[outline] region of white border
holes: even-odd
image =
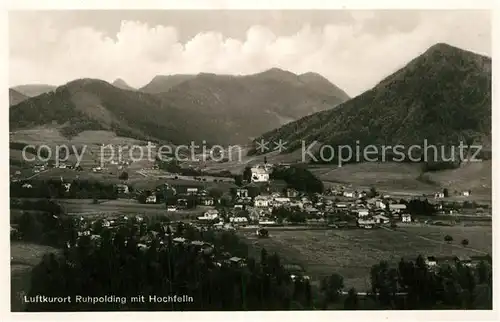
[[[89,9],[298,9],[495,9],[494,18],[494,31],[500,27],[499,2],[492,0],[421,0],[412,2],[399,0],[343,0],[339,1],[317,0],[298,1],[286,0],[176,0],[120,0],[40,0],[9,0],[3,2],[2,11],[0,15],[0,33],[3,40],[0,60],[4,71],[8,71],[8,20],[7,10]],[[1,283],[4,287],[1,298],[1,320],[37,321],[100,320],[120,320],[124,321],[147,320],[199,320],[219,322],[224,320],[239,321],[249,321],[262,320],[275,321],[282,318],[287,321],[320,320],[368,320],[423,321],[482,321],[499,320],[498,305],[494,305],[494,311],[360,311],[356,312],[334,311],[232,312],[218,312],[214,313],[198,312],[158,313],[152,312],[130,313],[40,313],[34,314],[10,313],[10,247],[9,234],[1,234]],[[2,73],[0,97],[4,103],[1,110],[2,133],[1,150],[8,151],[8,94],[8,73]],[[7,231],[9,224],[8,207],[9,203],[8,190],[8,171],[2,170],[0,174],[0,183],[3,192],[0,197],[5,210],[1,220],[2,231]],[[500,69],[493,58],[493,111],[492,124],[500,123],[500,116],[497,110],[497,92],[499,85],[498,77]],[[493,169],[497,168],[498,150],[499,145],[495,137],[498,132],[493,126]],[[500,173],[493,172],[493,196],[500,195],[500,187],[495,183],[500,181]],[[500,240],[494,232],[493,237],[493,256],[495,261],[499,256],[499,249],[495,246]],[[498,35],[493,37],[493,57],[499,52]],[[1,159],[1,169],[8,169],[8,157]],[[493,209],[497,209],[500,204],[499,198],[493,198]],[[494,265],[494,281],[497,281],[499,269],[498,265]],[[499,294],[498,283],[494,283],[494,295]],[[495,232],[498,221],[493,219],[493,229]]]

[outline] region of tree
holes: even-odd
[[[447,188],[445,188],[444,187],[443,192],[444,197],[449,197],[449,192]]]
[[[451,243],[453,241],[453,237],[451,235],[447,235],[444,237],[444,241],[448,243]]]
[[[129,177],[128,172],[124,171],[119,175],[119,179],[121,180],[125,180],[124,181],[128,180]]]
[[[340,296],[342,290],[344,286],[344,281],[342,276],[336,273],[335,273],[325,278],[321,281],[320,288],[324,295],[325,299],[328,303],[337,301]]]
[[[251,181],[251,176],[252,174],[251,169],[248,165],[247,168],[246,166],[243,172],[243,180],[247,180],[245,181],[249,182]]]
[[[236,175],[234,176],[235,184],[238,186],[242,186],[243,182],[243,176],[241,175]]]
[[[344,304],[344,309],[350,310],[354,310],[358,308],[358,300],[357,291],[354,289],[356,288],[350,288],[348,292],[347,298],[345,299]]]
[[[369,192],[368,197],[372,198],[376,196],[377,196],[378,193],[375,187],[371,187]]]
[[[208,195],[213,198],[217,200],[218,199],[222,197],[223,193],[224,192],[220,189],[216,188],[213,188],[208,191]]]
[[[462,246],[466,247],[469,243],[468,239],[463,239],[461,242]]]

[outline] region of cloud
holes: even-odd
[[[187,40],[181,41],[177,27],[165,25],[150,25],[146,22],[130,20],[121,22],[119,31],[111,36],[91,26],[80,26],[72,28],[56,28],[53,21],[26,16],[10,20],[10,83],[14,85],[26,83],[62,84],[77,78],[90,77],[112,81],[119,77],[125,79],[130,85],[139,87],[149,82],[157,74],[195,74],[201,72],[232,74],[246,74],[259,72],[272,67],[278,67],[297,73],[313,71],[321,74],[352,95],[356,95],[376,84],[380,80],[437,42],[445,42],[463,48],[487,54],[491,53],[491,20],[488,12],[452,11],[448,12],[406,13],[353,13],[353,24],[328,23],[320,27],[306,23],[297,33],[280,36],[262,24],[249,27],[244,37],[232,38],[219,31],[203,31]]]

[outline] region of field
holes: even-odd
[[[339,167],[335,165],[309,165],[310,171],[327,185],[343,184],[358,189],[368,189],[373,186],[378,190],[396,196],[420,196],[424,194],[431,194],[446,188],[452,191],[472,190],[472,195],[468,198],[458,196],[447,199],[459,201],[472,200],[483,203],[491,202],[491,175],[492,165],[491,160],[466,164],[458,169],[422,173],[421,165],[415,164],[388,162],[349,164]]]
[[[349,230],[270,231],[271,237],[266,239],[257,239],[254,232],[247,232],[241,233],[248,241],[252,255],[258,258],[260,249],[265,248],[268,252],[280,254],[284,262],[302,265],[313,280],[315,285],[322,278],[336,272],[344,277],[346,287],[354,287],[361,292],[368,290],[370,286],[369,274],[371,266],[383,259],[396,264],[403,257],[412,261],[420,254],[426,256],[483,255],[492,251],[492,233],[491,227],[456,227],[432,227],[398,228],[397,232],[384,229],[366,230],[355,229]],[[442,240],[447,233],[454,237],[453,244],[447,244]],[[461,246],[460,241],[466,237],[470,243],[468,247]]]
[[[20,242],[12,242],[10,247],[11,259],[11,307],[12,311],[22,311],[24,305],[21,299],[22,294],[29,291],[30,283],[30,274],[32,267],[36,266],[41,260],[44,254],[52,252],[57,252],[57,250],[51,247]]]
[[[134,200],[122,199],[106,201],[102,201],[97,204],[93,204],[92,200],[86,199],[61,199],[56,201],[64,208],[65,212],[75,215],[88,215],[105,214],[109,215],[120,214],[130,214],[153,215],[163,215],[167,214],[171,220],[190,220],[200,215],[209,208],[200,206],[194,209],[182,210],[167,213],[164,204],[142,204],[138,203]]]

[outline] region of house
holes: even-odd
[[[210,209],[204,213],[202,217],[198,217],[199,220],[213,220],[219,217],[219,215],[218,211],[214,209]]]
[[[425,263],[428,268],[432,268],[437,267],[437,259],[433,256],[429,256],[425,259]]]
[[[369,229],[373,228],[374,227],[376,223],[374,219],[358,219],[358,226],[362,228]]]
[[[173,206],[168,206],[167,208],[167,212],[173,212],[177,211],[177,207]]]
[[[243,204],[239,203],[234,205],[234,209],[241,210],[243,210],[244,207]]]
[[[251,181],[254,182],[268,182],[269,180],[269,173],[267,169],[263,167],[256,166],[251,168]]]
[[[404,222],[408,223],[412,222],[412,219],[410,214],[403,214],[401,217],[401,221]]]
[[[240,198],[244,198],[248,197],[248,189],[244,188],[237,188],[235,192],[236,197]]]
[[[461,264],[465,266],[472,266],[472,259],[470,257],[466,256],[455,256],[454,259],[457,264]]]
[[[286,196],[289,198],[297,198],[299,196],[299,192],[295,189],[291,188],[287,188],[286,191]]]
[[[387,217],[383,215],[379,215],[381,214],[373,216],[373,218],[377,224],[385,224],[390,222],[390,219]]]
[[[180,198],[177,200],[177,204],[179,207],[186,208],[188,204],[188,200],[184,198]]]
[[[186,193],[189,195],[196,195],[198,192],[198,188],[194,187],[190,187],[186,189]]]
[[[342,195],[347,198],[354,198],[354,194],[355,195],[353,191],[344,191]]]
[[[310,215],[314,216],[319,214],[319,210],[317,208],[311,207],[306,207],[304,210]]]
[[[245,217],[233,217],[229,218],[230,223],[248,223],[248,219]]]
[[[148,196],[146,199],[146,203],[156,203],[157,201],[156,195],[155,194]]]
[[[116,186],[116,190],[118,194],[128,194],[129,192],[129,187],[127,185],[123,184],[117,184]]]
[[[202,205],[207,206],[213,206],[215,202],[213,198],[209,197],[202,197],[200,201]]]
[[[273,201],[273,204],[276,205],[282,205],[290,203],[290,198],[286,197],[275,197]]]
[[[229,259],[229,263],[232,265],[239,266],[243,266],[244,264],[244,259],[237,257],[232,257],[230,258]]]
[[[266,226],[276,225],[276,222],[272,220],[259,220],[259,225]]]
[[[444,193],[442,192],[437,192],[439,193],[435,193],[434,196],[435,199],[439,199],[444,198]]]
[[[471,195],[471,191],[470,190],[468,191],[464,191],[462,192],[462,196],[463,196],[467,197]]]
[[[254,198],[254,206],[257,207],[269,207],[270,203],[270,201],[268,197],[264,196],[258,196]]]
[[[389,210],[394,213],[400,213],[405,210],[406,210],[406,205],[404,204],[389,204]]]
[[[22,185],[22,189],[23,188],[31,189],[32,187],[32,185],[28,183],[26,183]]]
[[[334,206],[337,208],[342,209],[347,209],[348,205],[345,203],[338,203]]]
[[[63,183],[63,187],[65,188],[65,192],[69,192],[71,187],[71,183]]]
[[[182,243],[186,242],[186,239],[182,237],[175,237],[177,238],[173,238],[173,242],[178,244],[182,244]]]
[[[359,218],[368,216],[369,215],[369,211],[368,209],[364,209],[360,208],[362,209],[357,209],[354,211],[358,214],[357,215]]]

